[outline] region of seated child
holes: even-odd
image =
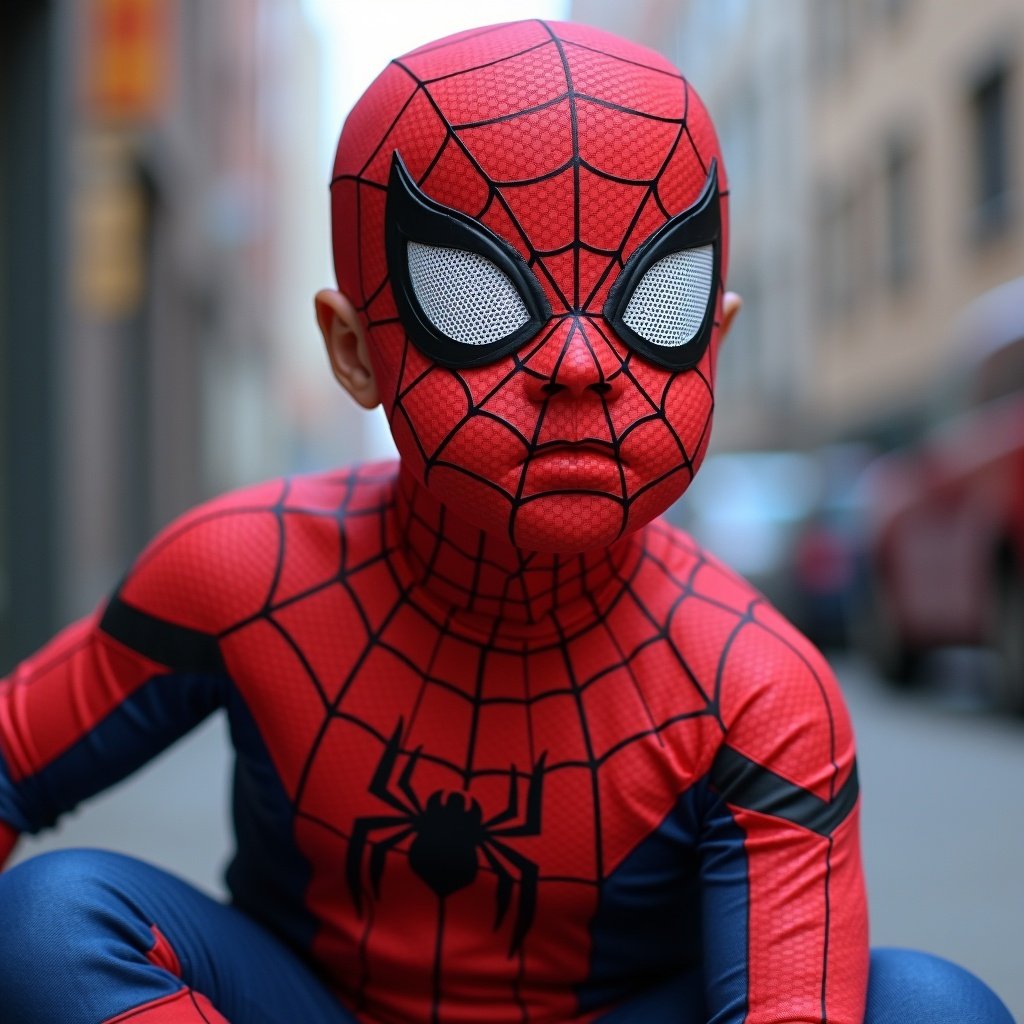
[[[718,351],[740,302],[724,288],[728,249],[727,176],[710,119],[684,77],[656,53],[583,26],[532,21],[466,32],[423,47],[390,64],[347,118],[331,184],[338,291],[321,291],[315,304],[335,377],[361,406],[384,405],[402,460],[257,485],[192,510],[156,539],[94,615],[70,627],[0,683],[0,861],[22,831],[35,831],[147,760],[217,708],[227,709],[236,755],[231,905],[221,905],[159,869],[110,852],[70,851],[38,857],[0,876],[0,1005],[5,1022],[91,1024],[594,1021],[871,1024],[1011,1020],[994,995],[960,968],[919,954],[886,952],[869,961],[853,736],[841,695],[825,660],[748,585],[658,516],[685,491],[708,447]]]

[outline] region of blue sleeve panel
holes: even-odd
[[[747,1009],[747,956],[749,891],[744,836],[726,806],[703,779],[687,791],[657,829],[621,863],[605,881],[592,927],[591,974],[578,992],[581,1011],[635,998],[640,990],[657,991],[667,984],[686,987],[685,1005],[676,1006],[677,1014],[693,1013],[693,1022],[741,1021]],[[676,1019],[689,1023],[690,1017],[680,1016]]]

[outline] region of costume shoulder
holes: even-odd
[[[739,772],[752,764],[831,802],[849,781],[851,794],[856,788],[853,730],[836,676],[823,656],[759,591],[682,531],[658,523],[664,549],[663,560],[684,591],[670,623],[670,634],[685,653],[688,663],[712,697],[723,728],[723,750],[718,761],[719,771]]]
[[[126,775],[183,734],[226,700],[232,668],[222,642],[235,626],[336,579],[347,557],[369,547],[379,554],[391,491],[389,469],[369,467],[321,475],[271,481],[228,494],[199,506],[169,525],[144,551],[110,599],[97,612],[68,627],[0,682],[0,862],[12,845],[15,834],[45,827],[85,798]]]
[[[681,532],[658,525],[663,561],[679,592],[668,629],[688,671],[700,680],[720,729],[709,773],[710,792],[715,795],[704,819],[703,875],[708,929],[706,981],[709,1003],[721,1020],[861,1022],[868,963],[867,914],[859,847],[859,799],[852,730],[842,696],[826,660],[755,588]],[[737,944],[735,930],[723,932],[720,924],[740,906],[746,942]],[[746,953],[745,964],[737,966],[736,946]]]
[[[389,465],[376,464],[311,475],[277,479],[236,490],[195,507],[165,528],[139,557],[121,583],[104,616],[105,629],[118,619],[142,616],[205,635],[222,633],[289,595],[327,581],[338,572],[348,518],[381,507],[394,473]]]

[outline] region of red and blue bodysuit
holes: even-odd
[[[643,1021],[861,1024],[869,971],[853,736],[841,696],[825,660],[742,580],[656,517],[685,490],[708,446],[727,254],[726,178],[711,122],[678,71],[651,52],[582,26],[527,22],[455,35],[392,62],[346,121],[331,185],[339,287],[352,301],[402,461],[259,485],[194,509],[157,538],[95,615],[71,627],[0,682],[0,852],[147,760],[214,710],[226,709],[237,754],[233,796],[238,852],[227,874],[233,903],[223,907],[159,870],[114,854],[85,850],[36,858],[0,876],[0,1005],[5,1022],[480,1022]],[[996,997],[951,965],[906,954],[872,965],[868,1020],[908,1020],[928,977],[1004,1024]]]

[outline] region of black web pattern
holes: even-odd
[[[666,414],[673,374],[661,373],[658,393],[651,393],[634,371],[635,355],[616,338],[602,315],[592,310],[598,296],[624,266],[624,255],[649,201],[653,201],[665,220],[681,211],[668,209],[657,186],[681,146],[689,147],[706,177],[709,167],[692,136],[688,122],[690,90],[683,76],[559,37],[553,27],[541,21],[549,39],[498,58],[434,78],[419,78],[403,59],[392,62],[413,80],[416,86],[357,175],[341,175],[332,181],[355,181],[359,246],[363,246],[362,188],[385,191],[385,186],[365,175],[386,146],[398,144],[402,119],[419,95],[426,98],[444,130],[443,140],[418,181],[420,187],[428,180],[448,146],[456,146],[486,187],[486,202],[473,214],[478,220],[496,203],[515,230],[517,243],[526,252],[528,265],[549,287],[565,312],[556,313],[547,329],[511,357],[508,371],[477,401],[462,373],[431,367],[404,385],[409,344],[407,338],[394,393],[389,404],[391,417],[403,417],[422,460],[426,480],[437,466],[463,474],[502,496],[509,506],[508,536],[515,544],[517,518],[524,505],[560,491],[525,494],[532,461],[546,446],[540,440],[551,400],[566,401],[558,379],[564,360],[572,347],[582,342],[595,366],[587,400],[600,400],[605,437],[589,435],[571,440],[609,444],[620,466],[618,492],[575,487],[571,493],[614,501],[620,509],[619,537],[630,527],[630,510],[643,495],[680,473],[686,474],[680,490],[694,475],[696,458],[707,442],[714,405],[711,361],[687,371],[701,381],[709,411],[690,449]],[[495,118],[452,124],[431,92],[433,84],[510,61],[545,47],[556,48],[565,76],[565,91],[540,103]],[[572,136],[572,154],[569,160],[545,174],[521,180],[492,180],[460,134],[463,130],[507,122],[568,101]],[[611,174],[581,157],[576,107],[582,101],[645,120],[676,125],[675,136],[653,177],[632,179]],[[568,54],[573,48],[601,56],[606,60],[679,81],[682,112],[678,118],[658,116],[576,90]],[[528,187],[554,178],[571,168],[574,181],[573,240],[557,249],[537,249],[503,192]],[[453,439],[475,416],[498,420],[526,449],[517,488],[513,491],[445,455]],[[598,248],[581,239],[580,173],[583,168],[598,177],[644,190],[615,248]],[[411,392],[432,373],[451,372],[464,392],[468,411],[430,451],[424,446],[405,404]],[[632,491],[621,468],[621,445],[630,432],[654,419],[663,423],[678,451],[678,463]],[[521,374],[534,379],[544,394],[532,431],[526,432],[489,410],[487,405]],[[390,281],[365,282],[360,264],[361,310],[371,330],[398,322],[393,318],[374,318],[373,306]],[[648,412],[617,431],[611,405],[626,390],[641,396]],[[587,295],[581,295],[580,253],[585,251],[607,260],[607,265]],[[544,261],[571,251],[573,258],[573,294],[566,294]],[[540,372],[531,362],[562,328],[565,336],[551,373]],[[717,312],[722,287],[711,300]],[[567,318],[572,321],[567,331],[561,325]],[[499,31],[500,26],[475,35]],[[441,43],[433,51],[454,44]]]
[[[273,577],[261,610],[216,634],[217,654],[195,654],[196,659],[219,658],[220,643],[260,623],[269,624],[287,645],[323,710],[322,724],[306,758],[295,793],[290,798],[292,814],[348,844],[351,834],[306,802],[306,786],[333,725],[342,721],[372,737],[383,751],[395,737],[395,730],[381,729],[345,708],[346,697],[374,649],[385,650],[422,678],[411,709],[395,708],[395,719],[406,738],[415,731],[419,712],[428,691],[438,687],[470,705],[472,720],[465,758],[459,759],[402,741],[398,758],[406,764],[412,755],[448,769],[469,793],[477,779],[494,776],[506,782],[516,776],[525,789],[544,758],[543,777],[583,767],[589,775],[593,810],[595,863],[593,874],[569,875],[539,872],[539,887],[558,881],[596,890],[614,867],[607,862],[599,778],[606,765],[625,749],[641,741],[667,745],[666,731],[684,721],[708,718],[719,736],[726,733],[720,710],[724,675],[736,640],[751,629],[767,642],[784,645],[797,655],[816,681],[830,724],[833,709],[815,668],[763,612],[765,602],[756,594],[737,607],[715,594],[723,572],[683,535],[658,521],[650,526],[631,566],[613,569],[611,585],[604,594],[583,589],[591,613],[583,623],[562,622],[556,608],[552,613],[553,631],[541,640],[503,636],[498,620],[488,635],[466,625],[455,610],[444,611],[409,571],[396,524],[396,481],[393,474],[364,470],[341,473],[320,479],[338,498],[336,505],[312,504],[292,497],[292,483],[283,482],[278,500],[270,506],[236,506],[193,520],[186,529],[196,529],[218,517],[274,516],[279,540]],[[305,648],[318,637],[306,637],[280,615],[331,588],[342,588],[350,598],[363,627],[362,650],[343,680],[333,688],[314,668]],[[286,597],[278,593],[289,553],[287,522],[337,523],[340,559],[320,581]],[[492,769],[475,764],[479,717],[485,708],[496,705],[523,708],[528,725],[530,764]],[[599,744],[592,733],[584,697],[607,676],[621,671],[645,709],[614,742]],[[694,604],[729,617],[733,625],[718,652],[714,676],[702,678],[691,666],[684,650],[680,613]],[[573,702],[587,756],[567,759],[556,749],[538,750],[534,737],[535,722],[549,703],[567,696]],[[658,715],[647,701],[636,661],[652,649],[676,666],[682,704],[692,710]],[[470,691],[437,671],[436,660],[441,642],[454,635],[474,650],[478,657],[475,685]],[[488,658],[500,654],[522,657],[523,689],[521,696],[491,696],[486,684]],[[429,653],[413,650],[388,628],[402,609],[411,609],[430,624],[437,640]],[[365,573],[374,566],[383,567],[394,589],[394,600],[375,627],[368,609]],[[575,642],[604,635],[617,653],[612,663],[589,673],[582,670],[571,653]],[[774,802],[774,813],[807,824],[780,803],[778,778],[746,762],[741,767]],[[374,926],[373,899],[367,899],[361,944],[363,972],[355,995],[359,1000],[371,979],[368,949]],[[653,607],[640,579],[652,570],[673,589],[668,611]],[[118,626],[117,614],[108,613],[104,629],[143,652],[162,643]],[[530,675],[527,657],[533,663],[550,653],[565,666],[556,685]],[[441,947],[444,913],[441,900],[433,969],[435,1011],[444,995]],[[616,625],[616,610],[630,601],[646,625],[627,637]],[[571,557],[546,570],[532,569],[525,558],[521,574],[544,571],[586,577],[581,558]],[[821,816],[822,808],[807,805],[818,798],[790,784],[783,798],[804,803],[800,814]],[[362,521],[378,543],[351,551],[347,534]],[[831,801],[842,798],[833,732]],[[442,558],[456,541],[438,532],[436,550]],[[526,963],[519,949],[517,996],[526,1015],[520,991]],[[150,559],[180,534],[172,533],[146,555]],[[408,856],[407,851],[392,846],[387,856]],[[199,662],[178,668],[211,668]],[[478,869],[494,873],[482,858]]]

